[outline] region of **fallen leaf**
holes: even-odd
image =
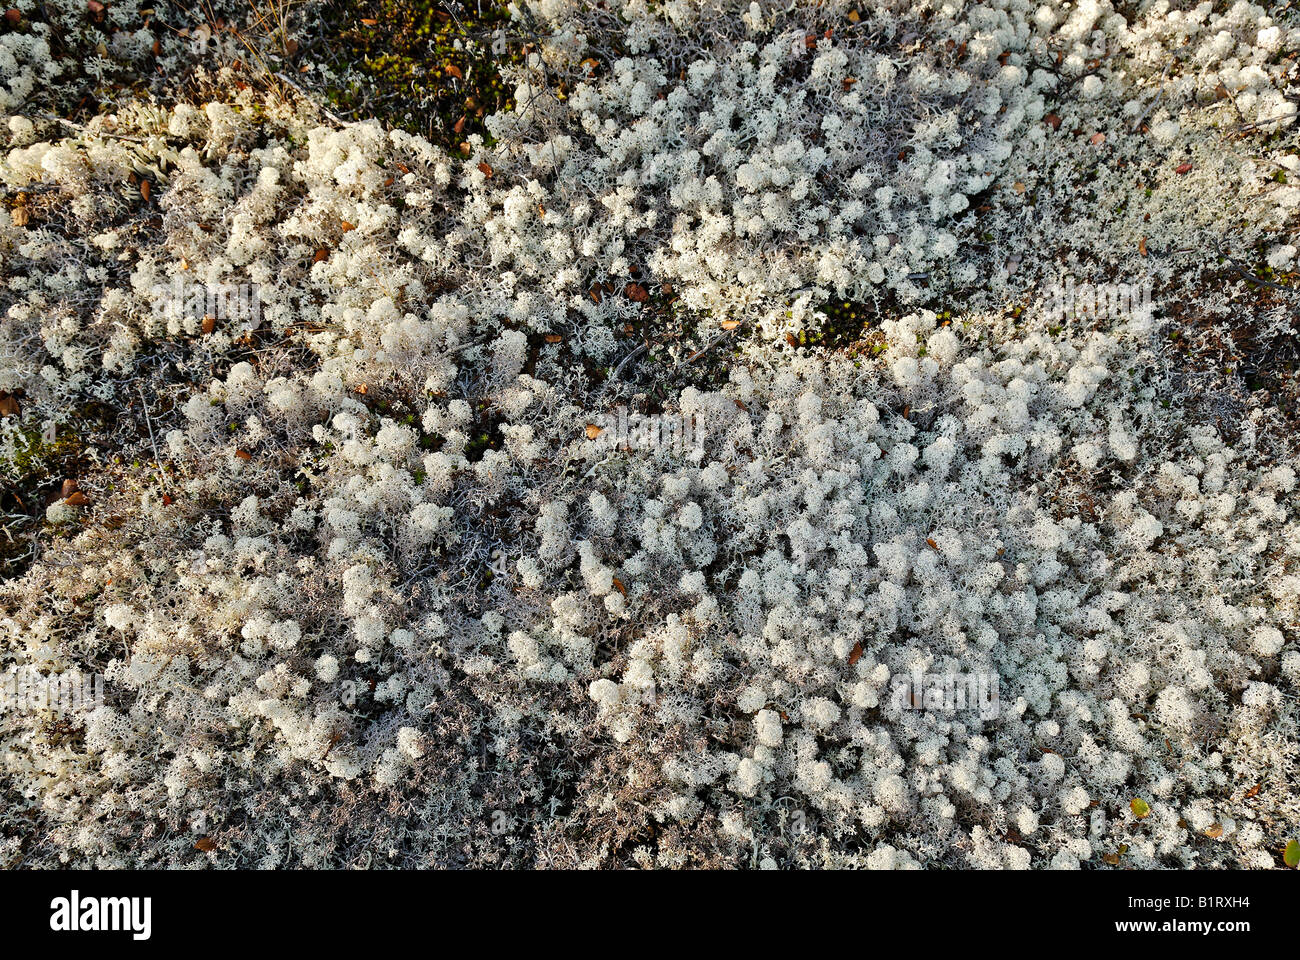
[[[5,417],[13,415],[19,415],[21,408],[17,398],[5,391],[0,390],[0,417]]]
[[[17,26],[21,19],[21,12],[16,8],[11,8],[5,11],[5,20],[12,26]]]
[[[927,538],[926,542],[928,546],[937,551],[939,548],[937,542],[932,538]]]
[[[847,16],[848,20],[852,23],[857,23],[861,20],[860,15],[856,10],[850,10]]]
[[[1262,782],[1251,787],[1244,795],[1242,799],[1250,799],[1258,795],[1262,787]]]
[[[1107,864],[1113,866],[1118,865],[1120,859],[1118,854],[1108,854],[1103,856],[1103,861]]]
[[[849,654],[848,663],[851,666],[855,665],[861,658],[864,651],[860,641],[855,643]]]
[[[251,461],[252,457],[251,453],[241,448],[235,450],[235,456],[246,461]]]
[[[1293,839],[1286,844],[1283,856],[1284,862],[1288,867],[1295,868],[1300,864],[1300,843]]]
[[[162,52],[161,40],[155,39],[152,46],[151,51],[155,57],[160,56]]]
[[[145,202],[149,202],[151,191],[151,186],[149,180],[142,179],[139,187],[140,195]]]
[[[1134,816],[1138,819],[1144,819],[1151,814],[1151,810],[1148,803],[1141,798],[1134,798],[1130,804],[1130,808]]]
[[[1224,828],[1220,823],[1215,823],[1205,830],[1205,835],[1212,839],[1219,839],[1224,833]]]
[[[587,424],[585,428],[586,436],[590,439],[594,439],[600,435],[604,429],[594,424]]]
[[[356,229],[355,225],[347,221],[341,221],[341,229],[343,233],[346,233]]]
[[[445,69],[448,74],[454,78],[463,80],[464,76],[463,71],[457,66],[453,64],[446,64]]]
[[[207,335],[213,333],[215,329],[216,317],[210,314],[204,316],[201,327],[203,335]]]
[[[1093,145],[1099,145],[1105,142],[1106,137],[1104,133],[1099,132],[1090,137],[1090,143]]]
[[[1175,173],[1179,175],[1184,175],[1191,171],[1193,164],[1189,162],[1186,162],[1175,168]]]
[[[364,25],[372,27],[377,25],[377,20],[368,18],[362,18],[360,22]]]
[[[329,255],[328,248],[322,247],[316,250],[313,256],[313,262],[321,262],[327,260]]]
[[[24,227],[30,222],[30,211],[25,207],[19,206],[12,209],[10,213],[11,219],[14,225],[18,227]]]
[[[1144,236],[1140,239],[1138,247],[1140,255],[1144,257],[1148,256],[1147,245],[1147,237]]]
[[[625,598],[627,594],[626,588],[622,581],[617,577],[612,577],[612,584]]]
[[[786,332],[785,338],[790,347],[798,349],[799,345],[798,341],[793,334]]]
[[[299,47],[297,40],[293,39],[289,39],[285,45],[286,52],[291,57],[295,56]]]
[[[173,498],[168,494],[164,493],[162,497],[162,502],[165,506],[169,506],[173,504]]]
[[[208,837],[202,837],[194,843],[194,848],[206,853],[215,851],[217,848],[217,843]]]
[[[640,303],[646,303],[649,299],[649,292],[640,284],[633,283],[627,285],[626,290],[627,295],[633,302]]]
[[[736,329],[740,326],[740,321],[734,320],[728,320],[722,322],[720,325],[722,329],[728,331]]]
[[[92,502],[85,494],[78,490],[73,492],[71,495],[65,498],[65,503],[72,506],[87,506]]]
[[[494,173],[493,168],[485,162],[480,162],[477,166],[478,170],[483,173],[486,178],[491,179]]]
[[[552,333],[544,336],[545,342],[553,344],[562,342],[563,338],[561,335]]]
[[[463,114],[453,127],[453,132],[458,135],[462,133],[465,127],[467,119]]]
[[[73,479],[69,478],[64,480],[61,486],[60,497],[65,500],[79,489],[77,482]]]
[[[1053,113],[1048,113],[1044,118],[1044,122],[1055,130],[1059,130],[1062,122],[1060,117]]]
[[[1023,194],[1026,189],[1026,185],[1022,182],[1018,181],[1013,184],[1013,188],[1016,193]]]

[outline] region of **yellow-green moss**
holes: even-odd
[[[345,60],[352,74],[348,85],[328,91],[334,108],[345,111],[365,107],[395,126],[420,134],[454,150],[473,132],[486,136],[483,119],[492,113],[513,108],[510,90],[500,74],[500,66],[521,61],[524,54],[519,44],[501,44],[494,53],[493,32],[506,27],[510,18],[505,4],[492,1],[453,15],[439,5],[425,0],[334,0],[326,28],[334,52]]]

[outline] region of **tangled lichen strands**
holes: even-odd
[[[0,861],[72,866],[458,866],[1271,867],[1300,822],[1296,783],[1300,539],[1293,423],[1297,207],[1295,14],[1250,6],[975,3],[623,3],[612,9],[548,0],[512,11],[529,44],[506,70],[516,103],[450,151],[374,120],[337,125],[316,110],[325,68],[296,73],[297,93],[231,61],[226,33],[183,42],[114,3],[103,70],[148,73],[154,100],[119,95],[96,116],[50,120],[87,81],[40,67],[38,22],[0,33],[0,252],[10,270],[0,287],[0,478],[26,484],[45,432],[79,446],[77,485],[34,489],[35,557],[0,586],[0,675],[102,674],[104,702],[61,719],[41,711],[0,714],[0,774],[17,804],[0,817]],[[75,46],[81,21],[56,4],[51,14]]]

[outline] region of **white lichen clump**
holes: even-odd
[[[59,83],[40,29],[0,36],[0,182],[12,195],[60,197],[59,225],[0,209],[4,280],[0,391],[23,390],[22,422],[63,421],[88,398],[150,411],[131,455],[148,464],[98,488],[90,509],[51,501],[43,556],[0,592],[0,669],[103,673],[105,701],[62,727],[40,712],[0,715],[0,771],[29,814],[0,822],[32,862],[110,867],[215,861],[288,867],[364,863],[1078,868],[1117,854],[1131,867],[1268,867],[1300,825],[1296,728],[1300,677],[1300,462],[1273,404],[1212,393],[1169,347],[1176,302],[1224,318],[1259,290],[1238,276],[1202,283],[1229,220],[1237,259],[1256,249],[1277,277],[1295,269],[1300,179],[1294,128],[1300,24],[1245,3],[1123,13],[1110,3],[877,3],[616,3],[618,21],[570,0],[540,0],[515,10],[544,38],[511,73],[517,110],[492,116],[465,158],[375,122],[338,125],[234,76],[215,41],[189,68],[217,78],[204,102],[129,103],[75,131],[23,110],[35,91]],[[1091,271],[1091,282],[1152,282],[1155,314],[1058,318],[1045,308],[1048,284]],[[997,712],[911,709],[898,687],[916,674],[995,677]],[[593,423],[618,405],[703,426],[701,444],[606,444]],[[827,301],[877,305],[869,340],[844,350],[807,339]],[[192,285],[254,289],[258,306],[211,322],[166,298]],[[633,324],[667,325],[662,299],[703,327],[699,342],[638,352]],[[1294,342],[1288,302],[1249,306],[1260,342]],[[122,199],[131,175],[155,184],[151,210]],[[129,64],[154,42],[139,35],[115,54]],[[509,846],[493,830],[499,814],[518,827]]]

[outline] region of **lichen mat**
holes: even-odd
[[[1252,6],[1082,3],[519,3],[478,30],[472,17],[440,88],[471,101],[488,65],[511,92],[506,109],[452,121],[444,144],[339,103],[361,81],[314,27],[340,10],[308,2],[259,20],[243,8],[206,21],[190,8],[22,0],[0,23],[0,312],[1,561],[0,866],[806,867],[1284,868],[1300,829],[1297,724],[1300,671],[1300,526],[1297,521],[1297,13]],[[58,677],[99,679],[93,697],[65,703]]]

